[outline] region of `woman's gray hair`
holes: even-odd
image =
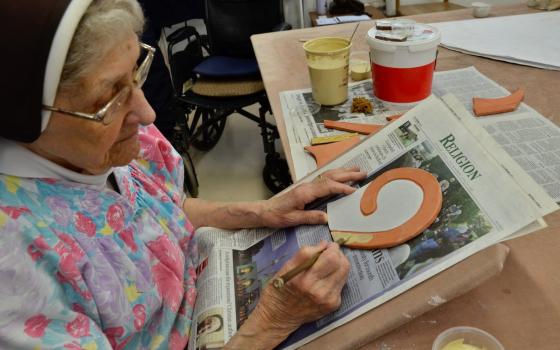
[[[144,17],[142,9],[137,0],[93,0],[80,22],[71,43],[63,69],[59,89],[76,89],[78,83],[105,55],[111,49],[120,42],[127,39],[131,32],[141,35],[144,24]]]

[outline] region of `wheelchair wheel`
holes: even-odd
[[[280,192],[289,186],[293,183],[290,175],[288,165],[285,159],[280,158],[279,154],[276,152],[273,154],[267,154],[266,157],[265,166],[263,170],[263,179],[268,189],[275,194]]]
[[[209,151],[216,145],[223,133],[226,124],[227,114],[222,110],[218,110],[214,109],[210,110],[198,108],[189,129],[194,130],[191,135],[190,142],[193,146],[202,151]]]

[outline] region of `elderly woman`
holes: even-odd
[[[0,349],[182,349],[188,341],[196,292],[195,285],[198,260],[194,229],[203,225],[226,228],[275,227],[326,222],[326,214],[319,211],[303,211],[304,205],[322,196],[354,191],[343,182],[359,180],[365,175],[355,169],[341,169],[327,173],[321,181],[299,186],[283,195],[269,200],[249,203],[214,203],[185,197],[182,193],[182,166],[180,158],[152,124],[155,117],[140,88],[147,74],[154,49],[139,42],[137,38],[143,26],[143,15],[136,0],[22,0],[1,2],[3,34],[10,40],[2,55],[3,78],[0,138]],[[320,250],[324,251],[315,265],[289,282],[282,290],[266,287],[256,308],[225,348],[252,349],[273,348],[303,323],[316,319],[337,308],[348,271],[348,263],[335,243],[304,248],[285,265],[280,273],[292,268]]]

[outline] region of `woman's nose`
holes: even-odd
[[[139,123],[143,125],[148,125],[154,122],[156,116],[155,112],[146,99],[143,92],[140,88],[133,88],[131,93],[130,100],[130,110],[127,116],[127,122],[132,123]]]

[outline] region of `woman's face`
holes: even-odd
[[[127,39],[110,50],[99,63],[80,83],[80,92],[59,92],[55,100],[54,106],[63,109],[94,114],[124,87],[128,86],[132,89],[129,98],[118,110],[113,121],[109,125],[53,112],[48,125],[37,141],[26,146],[31,150],[48,159],[71,170],[92,174],[100,174],[106,172],[110,167],[126,165],[137,156],[139,151],[138,126],[151,124],[155,119],[155,114],[139,88],[134,87],[133,78],[140,50],[137,36],[132,33]]]

